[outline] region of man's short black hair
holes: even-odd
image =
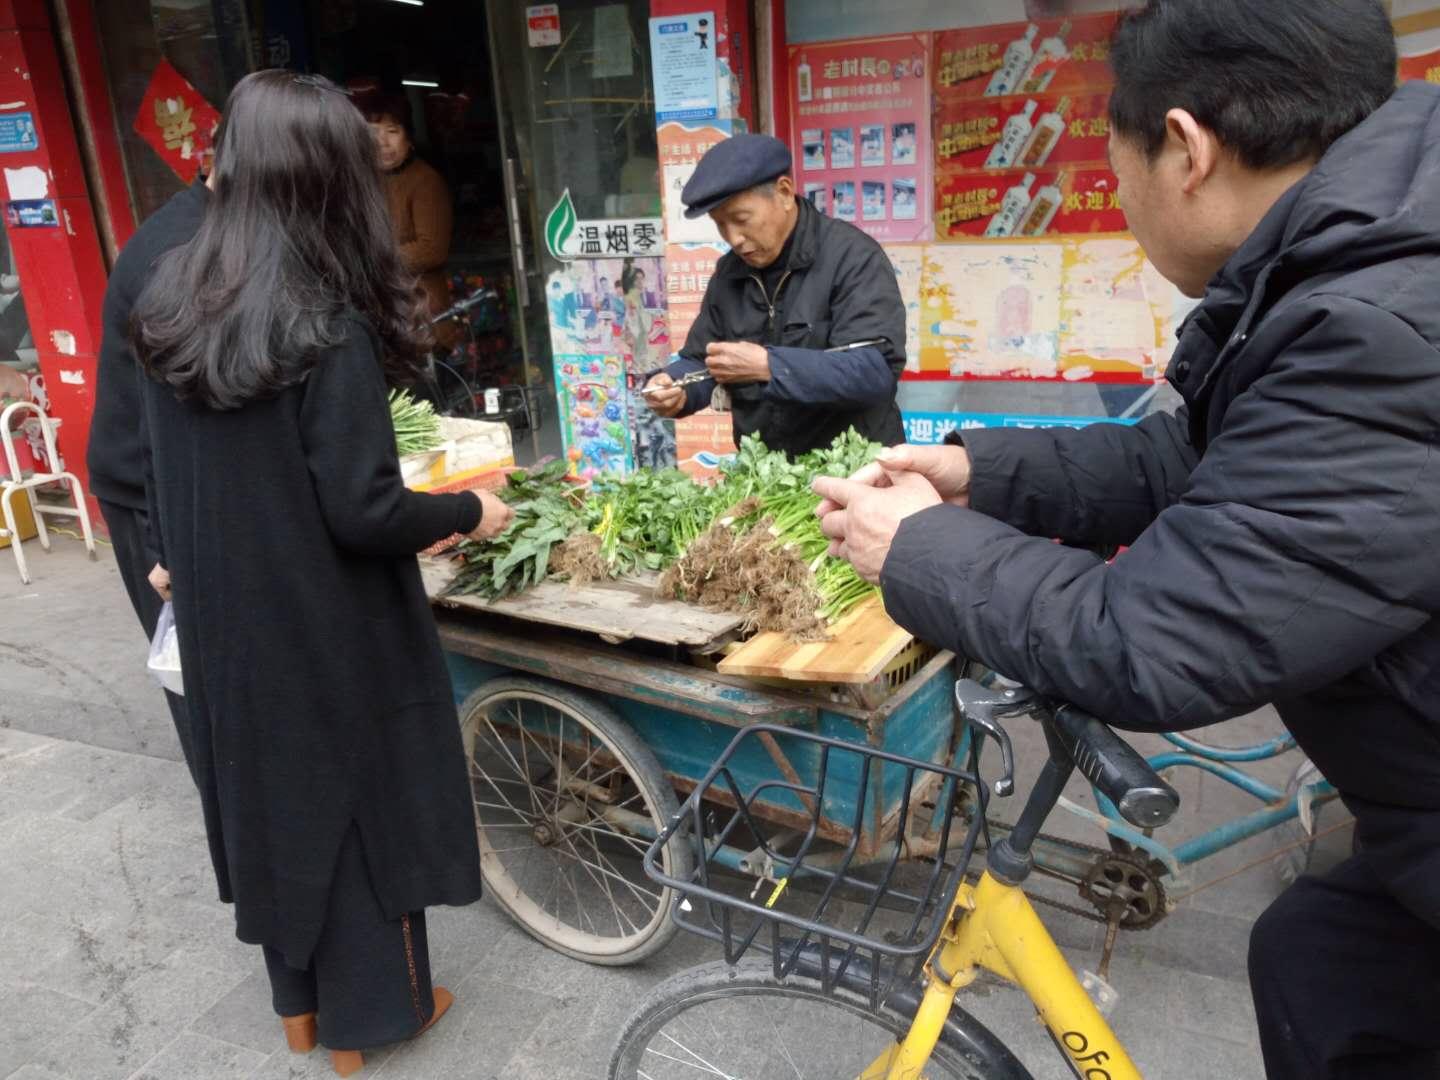
[[[1116,79],[1108,110],[1114,132],[1139,143],[1152,158],[1165,143],[1167,111],[1176,108],[1188,111],[1246,166],[1257,169],[1278,168],[1321,157],[1333,142],[1367,118],[1391,96],[1396,86],[1397,54],[1392,27],[1379,0],[1148,0],[1144,7],[1122,19],[1112,40],[1111,61]]]

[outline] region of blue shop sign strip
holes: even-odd
[[[38,138],[32,114],[28,112],[0,115],[0,153],[30,152],[38,149]]]
[[[939,444],[953,431],[986,428],[1034,428],[1057,427],[1081,428],[1096,423],[1115,423],[1130,425],[1137,423],[1140,418],[1083,417],[986,413],[903,412],[906,441],[913,444]]]

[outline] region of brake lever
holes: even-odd
[[[1019,688],[1001,689],[990,689],[971,679],[961,679],[955,684],[955,700],[963,720],[979,728],[999,744],[1002,757],[1002,777],[994,782],[995,795],[1008,798],[1014,791],[1014,759],[1013,748],[1009,734],[997,718],[1029,714],[1038,696],[1031,691]]]

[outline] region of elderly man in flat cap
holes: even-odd
[[[829,444],[848,429],[888,446],[905,441],[895,391],[904,366],[905,314],[892,264],[878,244],[851,224],[828,218],[796,193],[790,152],[781,141],[764,135],[739,135],[715,146],[704,156],[682,194],[688,218],[710,214],[731,251],[720,260],[679,358],[650,380],[643,393],[652,410],[667,418],[687,415],[710,405],[731,411],[735,438],[757,433],[768,447],[794,456]]]

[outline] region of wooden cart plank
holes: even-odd
[[[428,594],[436,604],[456,609],[489,612],[535,623],[592,633],[614,642],[638,639],[662,644],[703,648],[725,637],[743,625],[740,617],[709,612],[683,602],[658,600],[654,594],[654,574],[576,587],[566,582],[546,581],[517,595],[494,601],[471,596],[439,597],[457,570],[452,560],[421,559],[421,568]]]
[[[737,728],[763,722],[814,729],[819,709],[816,699],[781,690],[769,690],[690,666],[632,655],[622,647],[604,645],[578,635],[548,631],[540,628],[496,627],[444,610],[436,612],[441,644],[448,652],[514,671],[525,672],[601,694]],[[862,723],[868,714],[850,706],[825,704],[826,711]],[[710,764],[697,762],[701,772]]]
[[[826,642],[797,644],[789,641],[784,634],[771,632],[759,635],[737,648],[719,664],[719,670],[726,675],[778,678],[800,681],[848,684],[866,684],[879,677],[887,665],[913,641],[913,637],[889,618],[878,596],[864,602],[832,627],[832,639]]]

